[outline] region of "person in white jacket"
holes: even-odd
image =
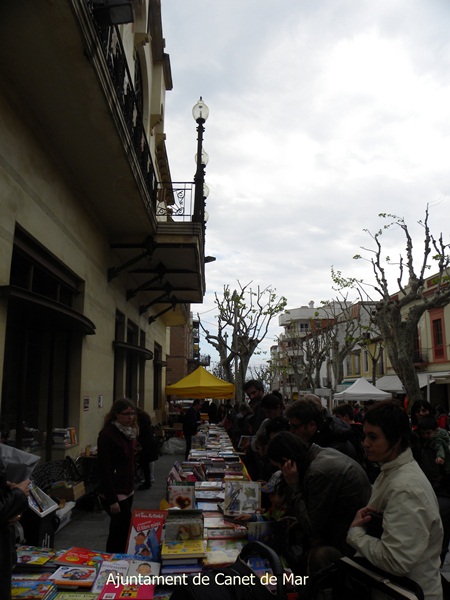
[[[443,600],[440,572],[440,557],[443,533],[437,500],[431,485],[415,460],[409,447],[410,430],[408,416],[402,407],[394,401],[387,400],[378,403],[368,410],[364,422],[365,439],[363,443],[369,460],[381,463],[381,471],[374,484],[369,504],[357,512],[347,535],[347,543],[375,566],[395,575],[407,577],[421,586],[426,600]],[[375,521],[380,521],[381,528],[375,532]]]

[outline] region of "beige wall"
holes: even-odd
[[[113,346],[116,308],[121,311],[146,331],[146,348],[153,350],[154,340],[162,346],[164,358],[167,350],[167,331],[161,319],[149,326],[147,320],[150,312],[140,317],[137,302],[126,302],[125,286],[121,276],[108,284],[107,271],[111,260],[108,240],[100,225],[95,221],[84,206],[82,193],[74,184],[75,179],[66,165],[58,164],[58,158],[51,149],[40,144],[40,131],[31,133],[27,123],[22,123],[9,103],[0,97],[0,209],[2,214],[0,229],[0,285],[8,285],[14,230],[17,223],[85,282],[83,305],[76,308],[96,325],[96,335],[84,337],[79,382],[71,388],[71,418],[78,431],[80,447],[72,450],[74,456],[87,444],[96,444],[97,434],[112,400],[114,355]],[[146,402],[148,407],[153,396],[153,361],[146,361]],[[0,304],[0,365],[3,366],[5,333],[5,305],[3,300]],[[90,397],[89,411],[83,411],[83,397]],[[98,395],[103,396],[103,408],[98,407]]]

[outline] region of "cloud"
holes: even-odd
[[[423,234],[418,221],[423,218],[427,204],[431,205],[430,224],[435,232],[446,226],[449,211],[450,179],[448,160],[450,153],[450,12],[444,0],[426,3],[421,0],[321,0],[244,0],[209,0],[162,0],[164,37],[171,61],[175,89],[167,94],[166,119],[167,144],[173,181],[193,179],[196,132],[190,110],[201,94],[210,108],[204,143],[210,157],[205,176],[211,191],[206,205],[209,216],[206,239],[206,254],[217,256],[217,261],[206,265],[207,292],[203,306],[192,307],[213,321],[214,293],[220,294],[224,285],[254,281],[255,285],[272,286],[294,307],[329,298],[333,294],[330,272],[332,265],[345,275],[371,278],[370,263],[352,260],[362,246],[370,247],[371,239],[365,229],[375,233],[383,224],[377,214],[387,212],[404,216],[414,236],[416,253],[420,257]],[[405,246],[399,231],[390,231],[383,236],[386,252],[397,257]],[[263,347],[267,350],[279,328],[273,327]]]

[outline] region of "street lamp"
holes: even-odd
[[[203,135],[205,130],[204,125],[209,115],[209,109],[200,96],[200,98],[192,110],[193,117],[198,125],[197,130],[198,134],[197,141],[197,152],[195,156],[196,164],[196,172],[194,178],[195,187],[194,206],[194,211],[193,220],[205,224],[205,198],[209,195],[209,190],[205,183],[205,168],[209,159],[208,155],[203,149]]]

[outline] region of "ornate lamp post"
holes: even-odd
[[[205,130],[204,125],[209,115],[209,109],[201,97],[192,110],[193,117],[198,125],[197,129],[198,135],[197,139],[196,170],[194,178],[195,187],[194,206],[194,210],[193,221],[205,224],[205,200],[209,194],[209,190],[205,183],[205,168],[208,162],[209,157],[203,148],[203,135]]]

